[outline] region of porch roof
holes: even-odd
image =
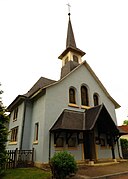
[[[71,130],[75,131],[73,130],[80,131],[85,130],[84,127],[85,121],[84,123],[85,119],[84,117],[85,113],[84,112],[76,111],[65,109],[61,114],[55,123],[50,130],[52,133],[52,131],[63,130]]]
[[[81,131],[88,131],[93,129],[97,121],[97,123],[101,132],[106,132],[110,131],[113,133],[119,134],[120,132],[113,120],[109,113],[103,104],[101,105],[99,105],[86,110],[85,112],[76,111],[65,109],[61,114],[55,123],[50,130],[52,132],[64,130]]]

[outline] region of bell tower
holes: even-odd
[[[62,78],[69,73],[81,63],[82,61],[81,57],[86,53],[81,50],[77,48],[74,35],[72,27],[70,15],[71,15],[70,12],[68,13],[69,19],[67,32],[66,47],[66,48],[58,58],[62,60],[61,77]]]

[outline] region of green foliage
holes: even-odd
[[[123,148],[128,148],[128,140],[126,139],[120,139],[121,145]]]
[[[55,177],[57,179],[62,179],[67,178],[65,177],[73,173],[76,173],[77,169],[77,165],[75,160],[73,156],[66,151],[61,151],[63,152],[59,152],[55,153],[50,162],[51,167],[53,175],[53,177]]]
[[[6,126],[8,121],[8,117],[5,112],[5,109],[2,103],[2,99],[0,97],[0,176],[2,172],[3,174],[5,164],[6,162],[6,145],[8,133],[7,127]],[[0,90],[0,94],[2,94],[2,90]]]
[[[128,125],[128,120],[124,120],[123,123],[124,125]]]

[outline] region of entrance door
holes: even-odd
[[[92,131],[88,131],[84,133],[84,153],[85,161],[87,159],[91,160],[95,160],[96,158],[95,144],[94,137],[94,132]]]

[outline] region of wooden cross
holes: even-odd
[[[70,11],[71,5],[69,3],[65,5],[69,6],[68,7],[68,13],[70,16]]]

